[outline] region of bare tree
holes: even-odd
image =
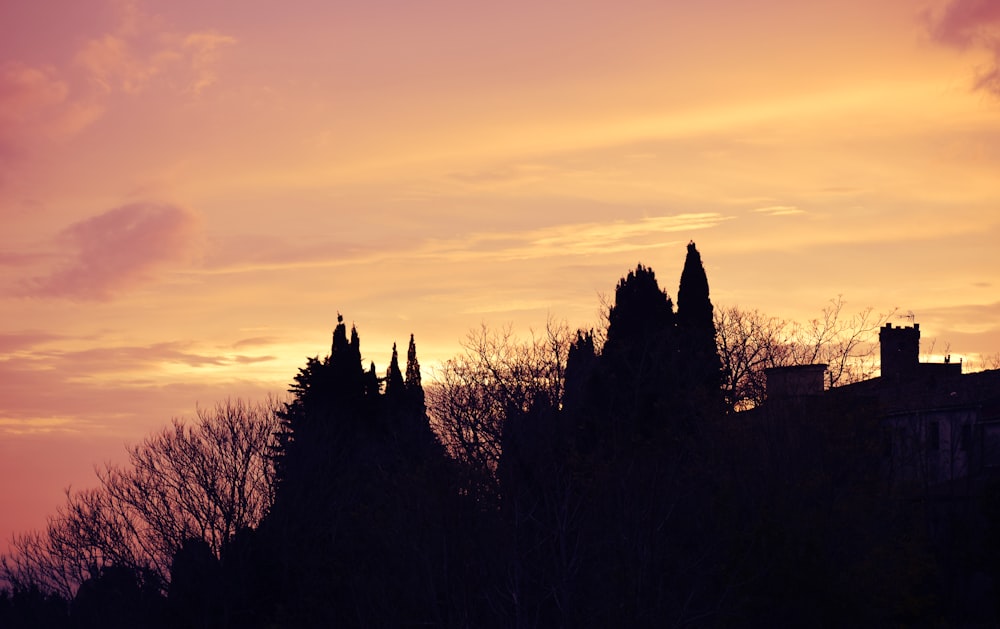
[[[108,565],[124,566],[167,584],[172,556],[188,538],[203,539],[217,556],[225,543],[239,530],[256,526],[270,507],[273,497],[273,467],[269,454],[277,424],[278,402],[272,399],[258,405],[230,399],[211,410],[198,409],[195,423],[175,419],[170,426],[128,449],[129,462],[126,466],[107,465],[97,470],[98,488],[67,492],[67,502],[50,518],[45,531],[14,536],[12,555],[0,558],[0,575],[15,588],[34,586],[69,597],[82,582]]]
[[[560,406],[562,402],[564,373],[569,347],[573,337],[567,325],[549,320],[544,335],[531,334],[527,340],[518,339],[509,326],[498,330],[490,330],[484,325],[478,330],[471,331],[463,343],[463,352],[443,364],[435,373],[435,382],[426,387],[428,409],[435,427],[452,456],[485,482],[494,478],[501,453],[501,444],[504,422],[514,414],[527,412],[541,404]]]
[[[786,321],[766,315],[757,310],[745,310],[735,307],[717,308],[714,313],[717,345],[723,368],[723,385],[728,405],[735,410],[751,408],[763,402],[766,392],[765,369],[787,364],[790,355],[787,339],[789,325]]]
[[[764,373],[766,368],[794,365],[827,364],[827,386],[833,387],[855,382],[872,377],[878,369],[878,330],[894,314],[895,309],[877,314],[871,306],[849,316],[844,311],[846,303],[839,295],[822,309],[820,316],[803,324],[766,315],[757,310],[745,310],[738,307],[717,308],[715,312],[716,340],[724,371],[724,386],[731,409],[742,410],[757,406],[764,400],[766,385]]]
[[[828,365],[827,384],[831,387],[857,382],[872,377],[878,369],[878,332],[884,323],[892,317],[896,309],[879,314],[870,306],[848,317],[844,312],[845,301],[839,296],[822,309],[820,317],[813,319],[806,324],[793,324],[790,337],[789,364],[798,365],[824,363]]]

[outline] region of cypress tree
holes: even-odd
[[[421,379],[420,366],[417,357],[414,336],[411,332],[408,348],[406,370],[405,389],[409,403],[414,413],[420,418],[424,418],[426,413],[425,395],[422,386]]]
[[[380,385],[374,362],[372,361],[365,378],[365,394],[368,398],[375,399],[380,393]]]
[[[709,331],[714,335],[713,307],[709,297],[709,287],[706,273],[699,253],[694,242],[690,241],[687,247],[687,253],[679,284],[677,311],[677,322],[679,327],[692,330]]]
[[[692,388],[693,393],[703,402],[708,403],[716,397],[721,398],[721,362],[718,355],[712,304],[709,295],[709,285],[700,254],[692,240],[687,246],[687,253],[678,291],[677,325],[680,338],[679,347],[682,364],[681,373],[685,386]]]
[[[420,366],[416,354],[414,335],[411,332],[407,355],[406,378],[406,384],[408,388],[412,388],[421,387],[421,381]]]
[[[392,349],[392,353],[390,363],[386,375],[385,397],[389,399],[395,399],[404,394],[405,383],[399,365],[397,347],[394,342]]]
[[[571,343],[568,352],[565,373],[564,398],[563,404],[567,412],[575,412],[585,404],[585,396],[592,379],[597,362],[597,358],[592,331],[577,330],[577,339]]]

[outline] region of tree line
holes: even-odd
[[[924,525],[922,506],[893,492],[879,475],[880,430],[857,405],[798,406],[782,413],[741,413],[762,404],[764,367],[828,362],[830,387],[871,376],[874,332],[891,313],[846,315],[839,297],[809,324],[797,325],[738,308],[714,309],[700,253],[692,242],[687,248],[675,304],[650,268],[639,265],[619,281],[600,329],[575,331],[551,320],[543,333],[521,341],[508,328],[470,332],[462,353],[443,364],[434,382],[424,384],[412,335],[403,360],[395,346],[385,375],[362,363],[359,333],[338,315],[328,356],[309,358],[293,379],[287,401],[255,404],[231,400],[199,413],[194,423],[179,421],[129,450],[129,465],[103,467],[94,490],[72,492],[44,530],[15,537],[12,554],[0,558],[0,626],[105,627],[573,627],[937,625],[997,617],[971,615],[961,595],[948,595],[946,562]],[[1000,536],[987,526],[978,557],[964,557],[963,570],[997,577]]]

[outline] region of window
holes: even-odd
[[[960,447],[961,451],[969,451],[971,442],[972,432],[972,424],[963,424],[961,428]]]

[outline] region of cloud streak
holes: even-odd
[[[189,410],[196,400],[209,400],[218,396],[221,389],[218,378],[226,380],[233,396],[245,389],[261,392],[266,389],[260,382],[246,379],[247,366],[275,361],[276,357],[269,354],[251,354],[197,347],[189,342],[165,342],[142,345],[122,345],[69,350],[80,340],[34,331],[0,334],[0,432],[79,431],[100,425],[111,428],[121,415],[137,416],[142,414],[142,398],[159,397],[176,413]],[[203,378],[197,383],[178,382],[177,373],[212,369],[216,379]],[[164,421],[168,416],[156,418],[146,417],[143,421]],[[66,417],[75,417],[83,421],[63,422]],[[170,390],[177,397],[170,401]],[[49,391],[47,395],[39,395],[38,391]]]
[[[170,264],[185,260],[193,253],[198,231],[198,219],[192,212],[179,206],[153,203],[135,203],[116,208],[72,225],[61,233],[58,243],[72,252],[69,262],[49,275],[30,279],[23,284],[22,294],[30,296],[67,298],[83,300],[109,300],[116,294],[151,280],[157,271]]]
[[[448,262],[529,260],[569,256],[596,256],[657,249],[674,244],[666,235],[711,229],[734,218],[714,212],[700,212],[646,217],[630,220],[600,221],[561,224],[533,229],[461,232],[449,238],[429,238],[411,245],[400,244],[391,248],[335,242],[323,243],[305,249],[286,243],[271,243],[274,249],[254,259],[229,259],[210,261],[195,272],[200,275],[223,274],[246,274],[265,271],[287,271],[376,264],[388,259],[441,260]],[[247,252],[241,251],[233,254],[232,258],[245,257]]]
[[[754,209],[753,212],[770,216],[782,216],[801,215],[806,213],[805,211],[795,206],[768,206]]]
[[[521,260],[570,255],[597,255],[659,248],[670,244],[662,238],[666,234],[695,231],[715,227],[731,218],[717,213],[706,212],[647,217],[632,221],[620,221],[565,224],[520,232],[472,234],[459,240],[431,242],[424,253],[430,257],[443,256],[463,259],[488,257],[506,260]]]

